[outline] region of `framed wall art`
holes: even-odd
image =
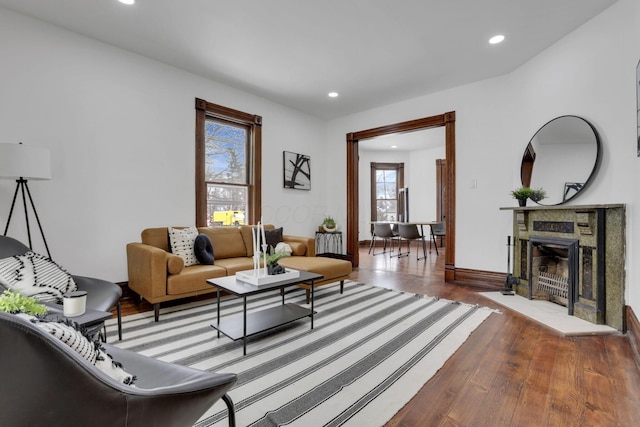
[[[284,188],[303,190],[311,190],[310,157],[306,155],[285,151],[284,150],[283,156]]]

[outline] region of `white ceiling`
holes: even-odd
[[[330,119],[503,74],[508,73],[611,5],[617,0],[235,0],[137,0],[134,6],[126,6],[114,0],[0,0],[0,5],[105,42],[261,96],[319,117]],[[501,45],[488,45],[487,40],[500,32],[508,38]],[[339,91],[340,97],[333,99],[326,97],[329,91]]]

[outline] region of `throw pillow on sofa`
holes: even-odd
[[[213,265],[215,260],[213,247],[210,238],[205,234],[199,234],[196,238],[194,244],[194,249],[195,255],[200,264],[209,265]]]
[[[42,301],[54,302],[62,298],[63,294],[77,290],[77,286],[71,275],[67,271],[47,257],[28,250],[27,253],[6,258],[0,260],[0,284],[7,288],[26,296],[34,297]]]
[[[267,247],[268,252],[269,251],[276,247],[278,243],[283,242],[283,227],[271,230],[264,230]]]
[[[180,229],[170,227],[168,228],[170,247],[171,252],[183,258],[185,267],[197,264],[199,263],[195,255],[194,248],[195,240],[198,234],[198,231],[196,227],[191,227]]]

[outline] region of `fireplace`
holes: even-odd
[[[528,295],[529,299],[544,299],[567,307],[569,316],[574,314],[574,303],[579,292],[579,271],[578,267],[579,259],[579,241],[574,239],[532,236],[529,241],[529,260]]]
[[[518,295],[531,299],[545,299],[567,307],[567,314],[598,324],[605,324],[624,332],[625,232],[625,204],[613,205],[559,206],[547,206],[501,208],[513,211],[514,253],[514,275],[517,280],[514,289]]]

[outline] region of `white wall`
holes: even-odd
[[[627,203],[627,283],[626,300],[636,313],[640,313],[640,268],[635,261],[638,256],[635,243],[640,237],[638,229],[640,193],[635,189],[640,173],[640,159],[636,157],[636,130],[635,71],[640,55],[640,6],[633,0],[622,0],[510,74],[334,120],[328,123],[327,144],[335,149],[343,148],[347,133],[456,110],[456,223],[456,267],[493,271],[506,271],[506,236],[511,234],[512,212],[498,210],[505,206],[515,206],[515,201],[509,197],[509,191],[519,185],[520,162],[525,146],[538,129],[552,118],[568,114],[581,116],[592,123],[600,134],[604,149],[602,165],[594,182],[573,204],[606,203]],[[346,190],[343,186],[342,196],[328,200],[332,210],[345,210]],[[346,176],[334,174],[330,178],[336,187]],[[470,188],[472,180],[477,180],[477,189]]]
[[[265,221],[285,226],[285,233],[312,236],[325,211],[326,183],[323,177],[328,167],[323,151],[326,125],[323,121],[271,102],[119,49],[0,8],[0,82],[0,142],[49,147],[52,157],[52,181],[31,182],[30,186],[53,258],[75,274],[91,275],[114,281],[127,281],[125,246],[128,242],[139,241],[141,230],[145,227],[194,224],[194,173],[195,97],[263,117],[263,216]],[[311,155],[312,191],[284,190],[282,180],[282,150]],[[15,185],[12,181],[0,181],[0,222],[4,230]],[[20,208],[11,221],[9,235],[26,242],[25,221]],[[45,253],[36,227],[34,234],[34,250]]]

